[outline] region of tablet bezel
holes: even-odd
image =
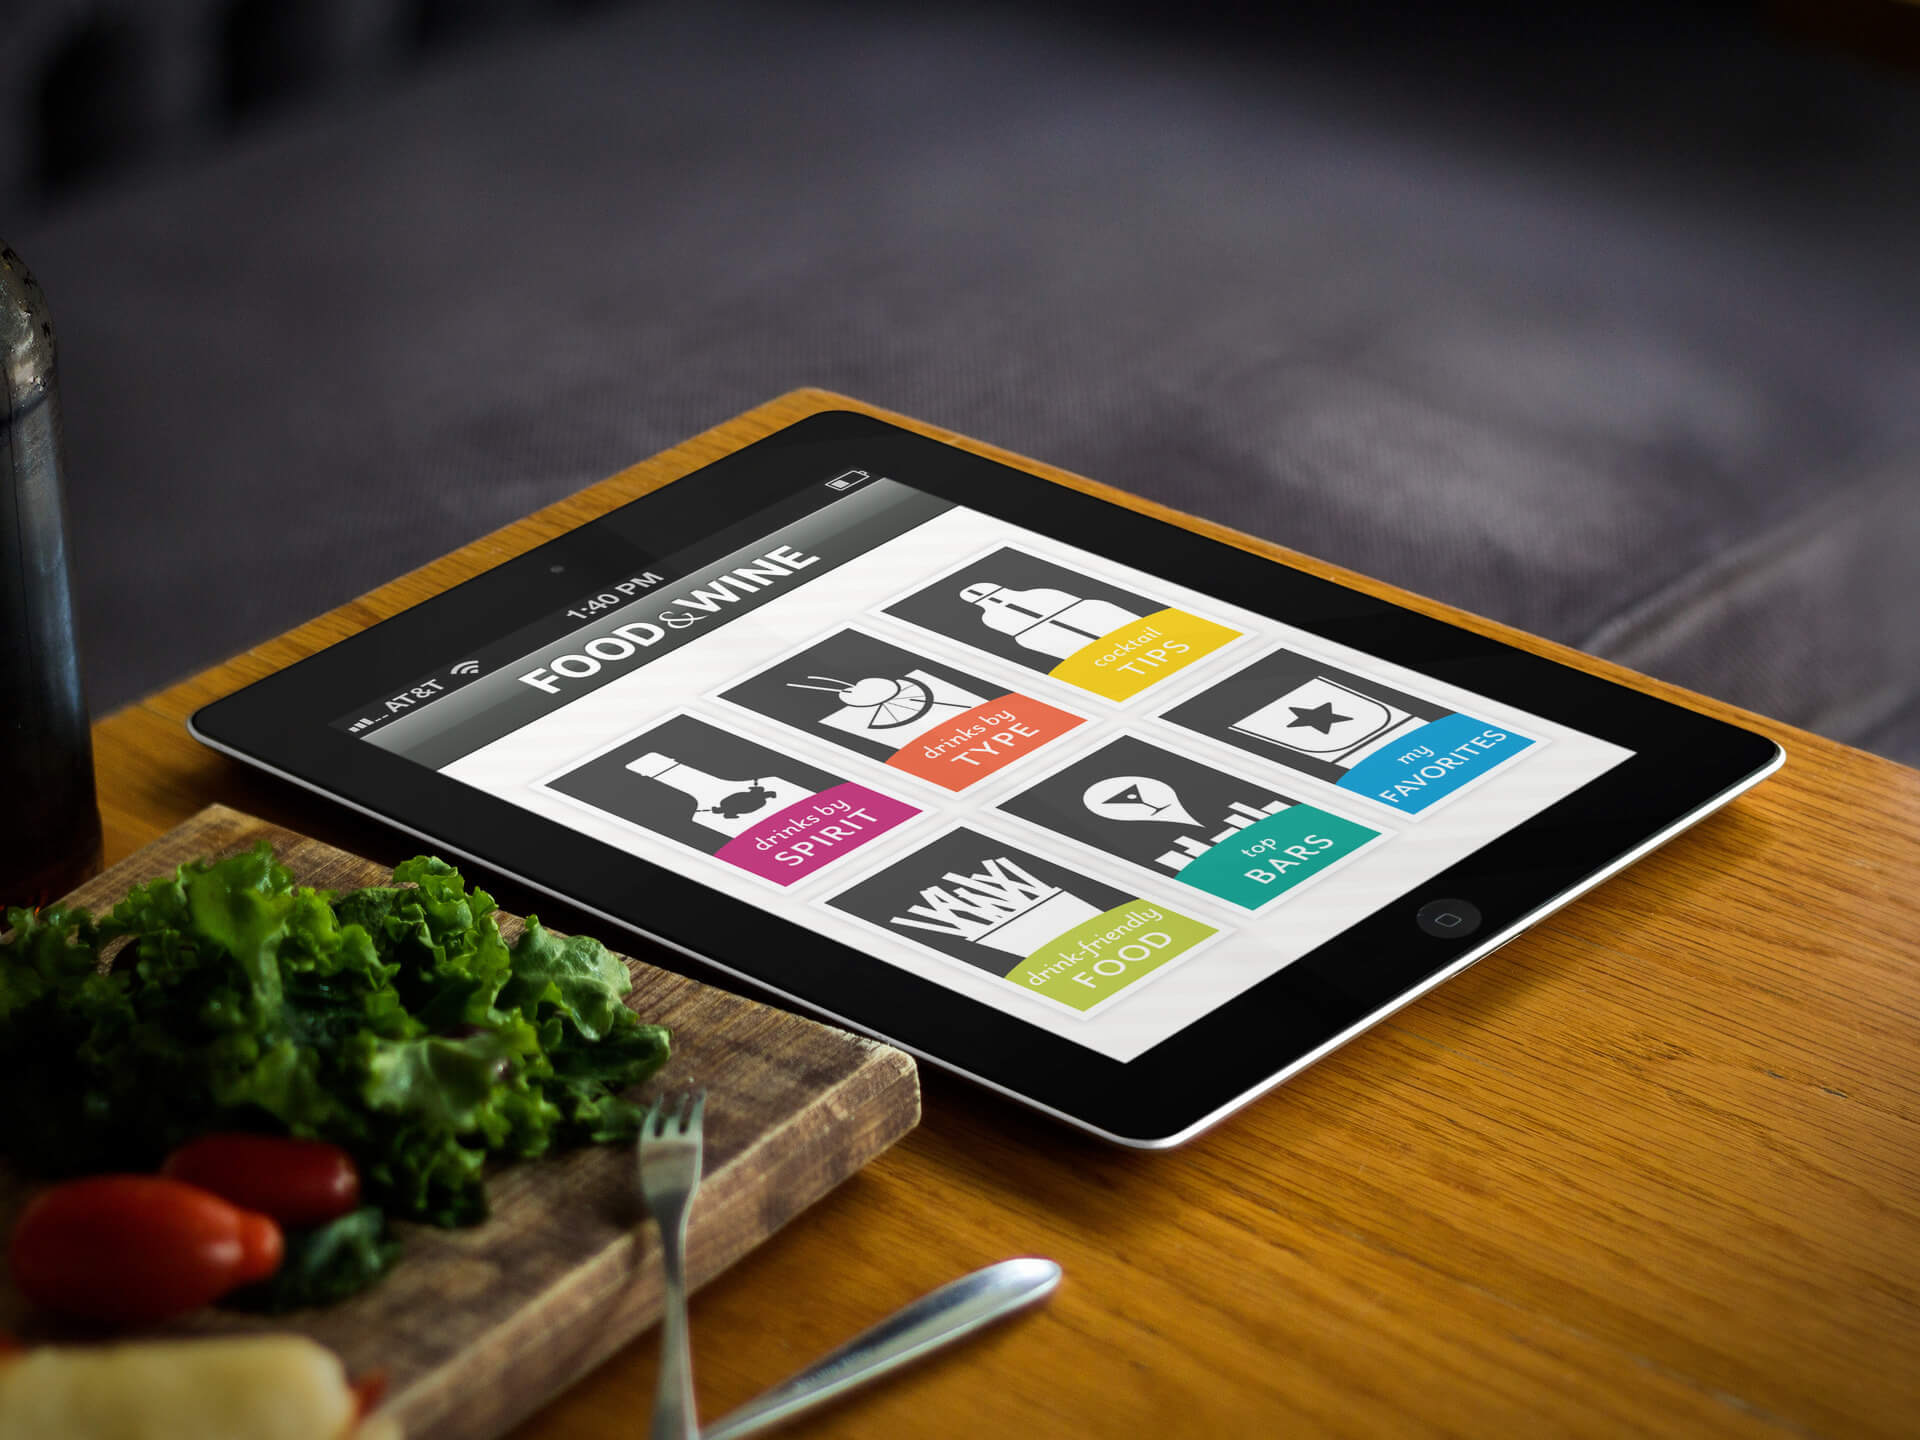
[[[833,1020],[867,1032],[1115,1142],[1152,1149],[1177,1144],[1290,1076],[1688,826],[1780,766],[1780,747],[1759,735],[1089,494],[850,410],[812,415],[199,710],[188,727],[205,744],[409,832],[441,852],[510,877]],[[1630,749],[1633,757],[1127,1063],[1113,1060],[972,999],[329,727],[329,719],[359,699],[408,685],[424,668],[494,642],[534,614],[563,609],[587,580],[697,545],[723,554],[728,535],[765,532],[750,518],[856,466],[1050,536]],[[1434,938],[1415,925],[1414,911],[1437,896],[1470,900],[1483,920],[1466,938]],[[758,971],[741,956],[783,954],[782,974]]]

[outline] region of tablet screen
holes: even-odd
[[[831,477],[672,556],[590,577],[576,604],[534,615],[467,659],[440,658],[431,677],[338,717],[333,727],[1119,1061],[1134,1058],[1629,758],[1631,751],[880,475],[857,470]],[[798,955],[756,957],[752,970],[775,985]]]

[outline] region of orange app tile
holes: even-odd
[[[1016,692],[1000,696],[934,726],[901,747],[886,764],[956,792],[996,772],[1083,723],[1081,717]]]

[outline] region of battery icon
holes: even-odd
[[[849,490],[871,478],[868,471],[854,469],[846,472],[826,482],[826,487],[840,491]]]

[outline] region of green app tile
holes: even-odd
[[[1084,921],[1040,947],[1007,973],[1007,979],[1074,1009],[1085,1011],[1168,963],[1215,934],[1215,928],[1146,900],[1133,900]]]
[[[1259,908],[1375,838],[1379,832],[1310,805],[1298,803],[1222,839],[1180,871],[1180,881],[1247,909]]]

